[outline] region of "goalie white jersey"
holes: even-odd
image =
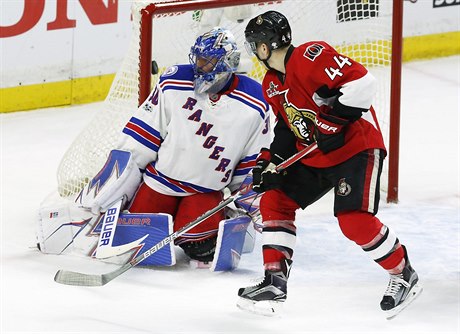
[[[135,161],[141,169],[145,169],[144,182],[154,190],[167,195],[178,196],[185,196],[196,193],[220,190],[228,185],[232,191],[239,186],[255,164],[258,153],[262,147],[268,147],[272,138],[269,117],[269,107],[263,97],[260,84],[245,76],[235,75],[230,87],[224,94],[202,95],[195,94],[193,85],[194,73],[191,65],[177,65],[169,68],[161,77],[158,83],[148,98],[138,109],[122,131],[124,135],[119,145],[120,149],[132,152]]]

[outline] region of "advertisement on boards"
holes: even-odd
[[[0,108],[0,112],[28,109],[40,106],[79,103],[103,98],[128,49],[131,35],[131,1],[125,0],[24,0],[10,1],[0,0],[0,37],[1,69],[0,92],[4,101],[51,99],[47,102],[33,104],[29,102]],[[435,42],[439,40],[438,35],[442,33],[442,40],[450,44],[460,29],[460,0],[404,0],[404,12],[403,35],[405,39],[416,38],[416,42],[405,47],[405,51],[418,45],[433,45],[444,49],[446,44],[430,43],[418,37],[432,36]],[[379,10],[385,0],[325,0],[337,8],[336,19],[343,24],[353,24],[360,20],[379,18]],[[84,88],[84,98],[75,98],[79,86]],[[33,96],[37,91],[37,84],[40,89],[46,88],[46,93],[39,96]],[[93,80],[81,82],[89,78],[97,78]],[[50,84],[55,86],[48,90]]]

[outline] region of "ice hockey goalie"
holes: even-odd
[[[264,99],[260,83],[237,72],[241,54],[233,35],[228,29],[216,27],[198,36],[191,48],[189,56],[190,64],[173,65],[164,72],[152,92],[133,114],[122,130],[115,150],[111,151],[106,163],[77,196],[74,204],[65,203],[59,207],[45,205],[40,215],[39,241],[42,252],[62,253],[71,246],[77,249],[82,247],[85,253],[101,259],[119,257],[129,249],[131,257],[173,233],[179,231],[206,212],[219,205],[223,198],[223,190],[227,189],[232,193],[241,188],[255,164],[260,150],[270,144],[272,135],[270,127],[270,108]],[[177,236],[173,242],[198,266],[209,266],[213,270],[234,269],[245,247],[244,241],[253,239],[251,218],[237,206],[207,216],[202,222]],[[144,260],[142,264],[174,265],[175,261],[174,245],[170,245]],[[80,246],[78,241],[84,237],[98,236],[92,244]],[[84,208],[90,212],[78,213],[78,207]],[[51,241],[59,237],[59,244]]]

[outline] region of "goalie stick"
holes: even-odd
[[[188,231],[202,222],[206,219],[227,206],[235,200],[240,195],[240,190],[222,201],[215,207],[209,210],[196,219],[177,231],[169,235],[149,249],[121,267],[111,272],[103,274],[86,274],[72,271],[60,270],[55,275],[54,280],[58,283],[69,285],[82,286],[102,286],[106,284],[144,260]],[[313,143],[292,156],[278,165],[275,169],[278,173],[301,159],[313,151],[317,148],[317,144]]]

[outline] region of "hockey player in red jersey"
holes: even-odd
[[[380,176],[386,151],[372,102],[376,89],[375,79],[364,66],[338,52],[324,41],[311,41],[295,47],[291,43],[291,31],[288,21],[284,15],[275,11],[269,11],[250,20],[245,30],[246,46],[268,69],[262,84],[263,93],[277,117],[274,139],[269,149],[262,149],[253,172],[253,189],[257,192],[265,192],[262,197],[260,207],[263,223],[263,254],[265,277],[261,284],[239,289],[238,307],[258,313],[270,314],[275,312],[277,303],[284,302],[287,296],[287,282],[292,261],[296,236],[295,211],[299,208],[305,209],[332,189],[334,193],[334,214],[344,235],[362,248],[378,264],[390,274],[390,281],[380,305],[389,317],[393,316],[409,303],[420,291],[417,274],[411,266],[406,249],[399,241],[394,232],[376,217],[379,201]],[[305,146],[317,142],[318,149],[279,175],[274,171],[274,166]]]

